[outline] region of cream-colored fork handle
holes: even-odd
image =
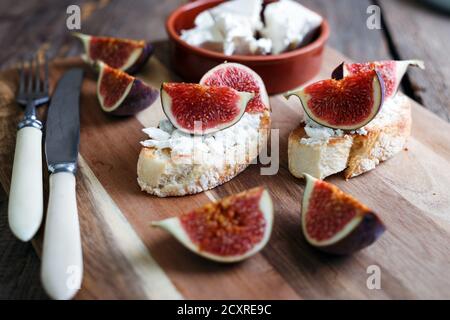
[[[10,228],[15,236],[23,241],[29,241],[35,234],[41,225],[43,214],[43,197],[42,174],[42,156],[41,152],[42,146],[42,130],[31,126],[19,129],[17,133],[16,143],[8,207],[8,218]]]

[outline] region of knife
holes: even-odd
[[[52,97],[47,117],[46,128],[45,151],[48,168],[50,173],[49,182],[49,196],[42,254],[41,279],[44,288],[51,298],[58,299],[71,299],[80,288],[83,270],[82,255],[75,187],[76,182],[75,177],[78,156],[80,123],[79,116],[79,99],[83,73],[82,69],[71,69],[62,76]]]

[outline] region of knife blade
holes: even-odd
[[[80,288],[83,270],[82,253],[75,189],[76,182],[75,177],[76,173],[80,131],[79,100],[83,74],[82,69],[71,69],[64,74],[58,83],[50,104],[46,124],[45,151],[48,168],[50,173],[49,182],[50,187],[42,255],[41,279],[44,288],[53,299],[71,299]]]
[[[83,73],[82,69],[71,69],[65,73],[59,82],[52,98],[47,117],[46,127],[45,150],[48,167],[50,172],[56,172],[67,167],[71,169],[76,170],[79,142],[79,98]]]

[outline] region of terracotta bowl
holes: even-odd
[[[224,0],[199,0],[181,6],[170,14],[166,22],[166,27],[170,40],[171,62],[175,71],[186,81],[195,82],[199,81],[203,74],[213,67],[225,61],[241,63],[253,69],[263,78],[269,94],[281,93],[297,87],[314,77],[320,71],[325,44],[329,36],[329,24],[324,20],[314,41],[304,47],[276,55],[256,56],[234,55],[228,56],[221,53],[189,45],[179,37],[182,29],[189,29],[193,27],[195,17],[202,11],[220,4]]]

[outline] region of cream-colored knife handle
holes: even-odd
[[[12,175],[8,208],[8,218],[10,228],[15,236],[23,241],[28,241],[33,237],[41,225],[43,213],[43,197],[42,174],[42,156],[41,152],[42,138],[42,131],[36,127],[29,126],[18,130],[17,135]]]
[[[75,176],[69,172],[58,172],[50,175],[50,183],[49,200],[47,212],[42,255],[41,278],[44,288],[51,298],[60,300],[71,299],[76,293],[80,287],[83,273],[82,252],[75,188]]]

